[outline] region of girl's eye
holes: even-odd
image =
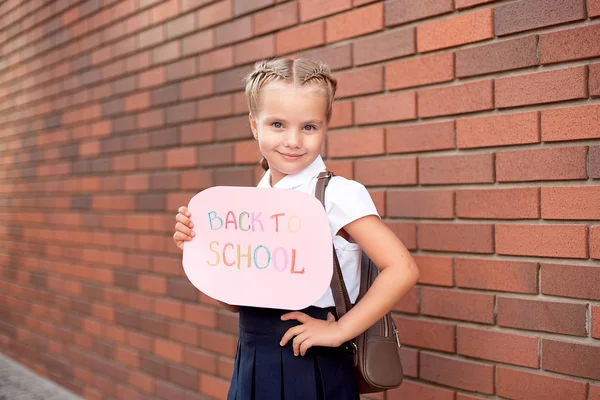
[[[306,130],[311,131],[317,129],[314,126],[310,125],[306,125],[305,128]]]
[[[282,124],[279,122],[275,122],[271,125],[276,128],[278,128],[276,129],[282,128]]]

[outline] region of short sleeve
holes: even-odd
[[[379,216],[373,201],[367,189],[361,183],[338,176],[334,176],[331,180],[325,192],[325,200],[327,213],[332,233],[334,237],[340,229],[352,222],[365,216],[372,215]]]

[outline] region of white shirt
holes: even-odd
[[[333,242],[351,302],[355,303],[359,293],[360,283],[360,265],[362,250],[359,244],[348,241],[337,234],[343,227],[356,220],[368,215],[374,215],[379,217],[376,208],[368,191],[361,183],[338,176],[334,176],[330,181],[325,193],[325,207],[329,222]],[[296,174],[286,176],[274,185],[273,188],[290,189],[305,192],[314,196],[319,173],[326,170],[326,165],[319,155],[308,167]],[[312,305],[319,307],[330,307],[335,305],[331,290],[329,287],[321,298]],[[256,187],[270,188],[271,173],[268,169]]]

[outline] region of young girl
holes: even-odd
[[[389,311],[416,283],[419,276],[417,266],[407,249],[389,228],[380,220],[373,202],[366,188],[357,182],[336,176],[331,179],[326,194],[325,204],[335,248],[351,302],[355,303],[359,290],[361,250],[365,251],[381,271],[368,292],[350,311],[337,321],[334,317],[334,299],[329,288],[313,306],[300,311],[278,310],[224,305],[232,311],[239,311],[240,335],[228,400],[317,400],[345,400],[360,399],[350,357],[342,345],[366,330]],[[314,196],[317,177],[326,167],[320,155],[330,119],[337,83],[325,64],[302,59],[278,59],[258,62],[246,79],[246,92],[251,129],[263,156],[262,164],[265,173],[258,186],[304,191]],[[187,207],[179,207],[174,240],[179,249],[195,236]]]

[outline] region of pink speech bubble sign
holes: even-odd
[[[326,213],[321,204],[316,198],[305,193],[289,190],[264,188],[220,186],[207,189],[195,195],[190,201],[188,206],[196,235],[191,241],[184,243],[183,264],[185,273],[193,285],[208,296],[228,304],[291,310],[300,310],[312,304],[320,298],[329,287],[333,271],[332,239]]]

